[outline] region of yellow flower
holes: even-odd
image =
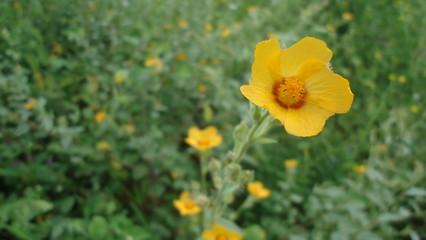
[[[199,92],[204,92],[208,89],[207,88],[205,85],[201,84],[200,85],[199,84],[197,88]]]
[[[188,27],[188,22],[185,20],[179,20],[178,22],[178,26],[183,29]]]
[[[104,141],[101,141],[96,144],[96,148],[99,150],[110,151],[112,148],[108,142]]]
[[[410,110],[414,113],[419,113],[420,112],[420,108],[417,104],[413,104],[410,109],[412,109]]]
[[[228,29],[224,29],[220,34],[220,36],[225,38],[231,35],[232,32]]]
[[[287,49],[282,50],[276,38],[258,43],[255,52],[255,60],[252,66],[252,77],[249,85],[245,85],[240,88],[243,95],[253,103],[268,110],[271,115],[282,123],[289,134],[305,137],[317,135],[323,128],[327,119],[336,113],[346,113],[350,109],[353,99],[353,94],[350,89],[348,80],[333,72],[328,66],[332,53],[323,41],[312,37],[306,37]]]
[[[212,60],[212,64],[216,65],[220,64],[220,60],[216,58],[215,58],[213,59]]]
[[[257,8],[253,6],[249,6],[248,8],[247,6],[247,12],[254,12],[256,9]]]
[[[136,130],[136,129],[134,124],[127,124],[123,126],[123,128],[126,132],[130,134],[134,134]]]
[[[396,74],[392,73],[388,75],[388,79],[391,81],[395,81],[397,78]]]
[[[32,99],[30,100],[25,104],[25,108],[29,110],[35,109],[33,108],[35,107],[37,102],[35,101],[37,100]]]
[[[171,24],[164,24],[163,29],[168,30],[172,29],[173,27],[173,25]]]
[[[162,70],[162,65],[163,67],[161,59],[157,57],[154,58],[150,58],[145,61],[145,66],[148,67],[155,67],[156,71],[157,72],[161,72]]]
[[[54,43],[53,50],[54,54],[59,55],[61,55],[63,51],[62,46],[58,43]]]
[[[105,111],[98,111],[95,115],[95,121],[98,123],[102,121],[106,118],[106,114],[107,115]]]
[[[284,166],[287,168],[292,168],[297,167],[298,163],[299,162],[295,159],[288,159],[284,161]]]
[[[124,81],[124,77],[120,76],[116,76],[114,79],[114,81],[118,84],[119,84]]]
[[[398,81],[401,83],[406,83],[407,81],[407,77],[403,75],[398,77]]]
[[[210,126],[206,128],[202,130],[201,130],[196,127],[191,127],[188,132],[188,136],[189,137],[185,138],[185,142],[190,145],[201,151],[207,150],[208,149],[213,148],[221,144],[222,140],[222,136],[217,133],[218,131],[216,127]]]
[[[259,199],[268,198],[270,195],[270,190],[266,188],[265,189],[263,185],[260,181],[257,181],[249,183],[248,184],[247,188],[249,192],[257,198]]]
[[[352,13],[348,12],[344,12],[342,15],[342,18],[347,21],[350,21],[354,19],[352,18],[354,18]]]
[[[183,52],[179,52],[176,56],[176,58],[180,61],[186,61],[187,57],[185,53]]]
[[[202,235],[203,240],[242,240],[244,236],[240,233],[226,228],[221,225],[217,224],[214,224],[212,228],[204,231]]]
[[[366,168],[367,169],[365,165],[359,165],[354,167],[353,166],[353,171],[359,174],[362,174],[366,172]]]
[[[326,27],[328,31],[335,31],[335,27],[334,26],[330,24],[326,24]]]
[[[16,9],[20,8],[21,6],[20,2],[14,2],[13,7]]]
[[[213,30],[213,26],[210,24],[205,24],[204,27],[205,30],[208,31],[212,31]]]
[[[186,191],[185,191],[181,193],[179,200],[174,200],[173,203],[174,207],[178,210],[181,216],[184,216],[194,214],[201,212],[201,208],[197,205],[196,204],[193,200],[189,199],[190,193]]]

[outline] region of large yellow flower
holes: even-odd
[[[184,216],[194,214],[201,212],[201,208],[197,205],[196,205],[195,201],[194,201],[189,198],[190,194],[189,192],[185,191],[181,193],[179,200],[175,200],[174,199],[173,204],[175,207],[179,212],[181,216]]]
[[[201,130],[196,127],[191,127],[188,132],[188,137],[184,139],[186,143],[196,148],[201,151],[203,151],[208,149],[213,148],[221,144],[222,140],[222,136],[218,134],[218,131],[216,127],[210,126],[206,128]]]
[[[204,231],[202,235],[203,240],[239,240],[243,239],[243,235],[241,233],[233,231],[222,226],[223,225],[215,224],[212,228]]]
[[[326,120],[336,113],[344,113],[350,110],[353,99],[353,94],[350,89],[348,80],[335,73],[330,69],[328,64],[332,56],[332,52],[323,41],[312,37],[306,37],[287,49],[280,49],[279,41],[275,38],[258,43],[255,50],[255,60],[252,67],[252,78],[249,85],[242,86],[241,91],[243,95],[255,104],[268,110],[271,115],[282,123],[289,134],[305,137],[317,135],[323,128]]]

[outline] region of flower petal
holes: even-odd
[[[282,120],[284,119],[287,112],[287,109],[284,108],[279,105],[275,100],[275,98],[271,91],[266,90],[263,88],[251,85],[243,85],[240,89],[243,95],[253,103],[258,106],[266,109],[269,111],[270,115],[277,119]]]
[[[269,40],[263,41],[257,44],[255,51],[255,60],[252,66],[252,78],[249,84],[269,89],[271,89],[275,79],[280,79],[280,66],[279,62],[280,58],[280,46],[278,41],[276,38],[272,38]]]
[[[325,65],[321,70],[309,77],[304,80],[306,90],[308,94],[306,96],[305,101],[311,104],[319,107],[331,112],[338,113],[343,113],[348,112],[352,104],[354,96],[349,86],[349,81],[339,75],[334,73]]]
[[[300,108],[296,109],[289,109],[285,118],[285,121],[281,121],[285,128],[288,133],[296,136],[305,137],[314,136],[318,134],[324,128],[325,122],[330,116],[334,115],[334,113],[323,109],[314,105],[306,103]]]
[[[326,43],[321,40],[311,37],[305,37],[295,44],[289,48],[281,51],[281,72],[284,77],[290,77],[295,75],[300,67],[308,60],[317,60],[325,63],[329,62],[332,56],[332,52],[326,45]]]

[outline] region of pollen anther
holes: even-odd
[[[272,92],[275,97],[276,102],[280,104],[283,108],[293,108],[297,109],[303,106],[304,102],[303,100],[306,94],[306,91],[304,87],[304,83],[296,78],[292,77],[288,77],[282,79],[275,84],[273,88],[273,92]]]

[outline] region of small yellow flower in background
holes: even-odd
[[[420,107],[416,104],[412,104],[410,108],[413,113],[419,113],[420,111]]]
[[[213,59],[212,60],[212,64],[216,65],[220,64],[220,60],[216,58],[215,58]]]
[[[171,30],[173,27],[173,25],[168,23],[169,24],[164,24],[163,27],[163,29],[167,30]]]
[[[96,144],[96,148],[99,150],[108,151],[112,150],[112,148],[108,142],[105,141],[101,141]]]
[[[249,85],[244,85],[240,89],[244,96],[257,106],[267,109],[272,117],[276,118],[282,123],[289,134],[302,137],[314,136],[322,131],[327,119],[336,113],[347,113],[350,109],[354,96],[350,89],[348,80],[333,72],[328,65],[332,56],[332,52],[323,41],[312,37],[305,37],[289,48],[280,50],[280,44],[276,38],[258,43],[255,50],[255,60],[252,66],[252,77]]]
[[[386,144],[381,144],[378,146],[378,150],[381,152],[386,152],[388,148]]]
[[[383,58],[383,54],[382,51],[378,50],[376,52],[375,50],[374,57],[379,60]]]
[[[128,76],[128,71],[123,69],[121,70],[119,70],[115,73],[114,78],[114,82],[118,84],[119,84],[126,80]]]
[[[194,214],[201,212],[201,208],[197,205],[196,205],[195,201],[194,201],[189,198],[190,194],[189,192],[185,191],[183,192],[182,192],[179,199],[178,200],[174,200],[173,203],[174,207],[178,210],[181,216],[184,216]]]
[[[133,124],[127,124],[123,126],[123,129],[129,134],[134,134],[136,130],[135,125]]]
[[[210,24],[205,24],[204,27],[205,30],[210,32],[211,31],[213,30],[213,26]]]
[[[248,6],[247,8],[247,12],[250,12],[248,13],[253,12],[256,10],[256,7],[252,6]]]
[[[225,38],[231,35],[232,31],[231,33],[231,30],[227,29],[224,29],[220,34],[220,36]]]
[[[270,190],[264,187],[262,183],[260,181],[256,181],[254,182],[248,183],[248,184],[247,188],[249,192],[257,198],[260,199],[268,198],[270,195]]]
[[[407,82],[407,77],[403,75],[402,75],[398,77],[398,80],[400,83],[404,83],[403,84]]]
[[[283,163],[286,168],[292,168],[297,167],[298,163],[299,162],[295,159],[288,159],[283,162],[285,163]]]
[[[106,13],[109,15],[111,15],[113,12],[114,11],[110,8],[106,10]]]
[[[63,51],[62,46],[58,43],[54,43],[53,50],[54,54],[61,55]]]
[[[203,240],[242,240],[244,236],[240,233],[226,228],[221,225],[217,224],[214,224],[212,228],[204,231],[202,235]]]
[[[391,81],[395,81],[397,78],[396,74],[392,73],[388,75],[388,79]]]
[[[233,25],[234,28],[240,28],[241,26],[241,22],[235,22]]]
[[[348,12],[344,12],[342,15],[342,18],[347,21],[349,21],[353,20],[354,17],[352,13]]]
[[[183,62],[184,61],[186,61],[187,57],[185,53],[184,52],[180,52],[176,55],[176,59]]]
[[[161,72],[162,70],[162,62],[160,58],[156,57],[154,58],[150,58],[145,61],[145,66],[148,67],[155,67],[156,71],[157,72]]]
[[[353,167],[353,171],[356,173],[361,174],[365,173],[367,168],[365,165],[360,165]]]
[[[330,24],[326,24],[326,27],[328,31],[335,31],[335,27],[334,26]]]
[[[206,128],[201,130],[196,127],[191,127],[188,132],[188,136],[189,137],[185,138],[185,142],[190,145],[201,151],[202,151],[213,148],[221,144],[222,140],[222,136],[218,134],[218,132],[217,128],[213,126],[210,126]]]
[[[37,102],[35,101],[37,100],[31,99],[25,104],[25,108],[29,110],[35,109],[33,108],[35,107]]]
[[[170,171],[170,176],[172,179],[176,179],[177,177],[177,173],[172,171],[171,173]]]
[[[106,118],[107,115],[105,111],[98,111],[95,115],[95,121],[98,123],[102,121]]]
[[[40,72],[34,72],[34,75],[33,76],[36,81],[37,85],[40,89],[44,89],[45,85],[45,82],[43,76]]]
[[[197,88],[199,92],[204,92],[208,89],[207,88],[205,85],[201,84],[200,85],[199,84]]]
[[[178,23],[179,28],[182,28],[183,29],[188,27],[188,22],[185,20],[179,20]]]
[[[21,6],[20,2],[14,2],[13,6],[15,9],[19,9]]]
[[[124,81],[124,77],[118,76],[117,75],[114,79],[114,81],[118,84],[122,83]]]

